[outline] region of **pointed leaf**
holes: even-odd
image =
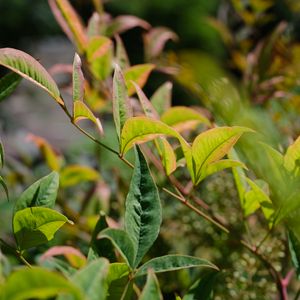
[[[244,127],[233,126],[235,127],[219,127],[208,130],[204,132],[197,136],[193,143],[192,148],[192,152],[194,164],[196,183],[201,176],[201,172],[210,164],[220,159],[226,155],[238,140],[244,132],[252,132],[252,130]]]
[[[157,188],[151,174],[147,163],[140,149],[137,147],[135,159],[135,165],[128,194],[125,203],[126,208],[125,213],[125,230],[131,238],[134,246],[135,254],[134,268],[137,267],[140,262],[149,249],[153,244],[159,233],[162,217],[160,200]]]
[[[32,57],[26,53],[12,48],[0,48],[0,65],[10,69],[25,78],[31,81],[45,90],[61,105],[64,105],[64,103],[60,96],[60,93],[56,84],[52,78],[42,65],[36,60]]]
[[[0,102],[11,94],[12,94],[19,84],[22,78],[21,76],[16,73],[12,72],[11,72],[6,75],[0,78]]]
[[[1,289],[2,293],[2,299],[9,300],[41,299],[47,299],[52,298],[60,294],[69,294],[73,296],[75,300],[85,300],[79,289],[58,273],[48,271],[48,270],[37,267],[33,267],[31,268],[23,268],[16,271],[10,275],[7,281]]]
[[[104,238],[106,238],[110,240],[124,259],[128,265],[133,269],[135,256],[135,251],[133,243],[127,232],[123,231],[124,230],[108,228],[100,232],[99,239]]]
[[[131,81],[134,81],[141,89],[144,86],[151,72],[154,68],[155,66],[152,64],[143,64],[139,65],[136,65],[129,68],[124,71],[124,75],[125,81],[128,91],[128,95],[130,96],[134,94],[135,93],[135,89]]]
[[[207,260],[195,257],[182,255],[167,255],[152,259],[140,267],[136,272],[135,277],[141,276],[147,274],[147,269],[153,269],[155,273],[159,273],[178,270],[187,268],[202,267],[211,268],[217,270],[219,270],[217,266],[214,265]]]
[[[130,270],[128,266],[124,263],[111,263],[109,266],[109,271],[106,280],[108,288],[108,293],[107,300],[123,299],[122,298],[122,296],[127,284],[129,280],[129,276]]]
[[[104,258],[100,258],[95,260],[79,271],[72,276],[71,280],[74,285],[78,287],[88,300],[105,300],[106,298],[107,289],[106,282],[106,278],[108,274],[109,264],[108,260]]]
[[[127,91],[124,78],[121,70],[119,66],[117,65],[116,64],[113,79],[113,115],[117,133],[117,134],[120,139],[120,135],[125,122],[132,114],[132,111],[127,93]]]
[[[1,175],[0,178],[0,185],[2,186],[7,198],[8,201],[9,199],[9,194],[7,186],[3,178],[2,177]]]
[[[149,269],[148,272],[146,284],[139,299],[140,300],[163,300],[158,281],[153,270]]]
[[[159,115],[161,115],[165,112],[171,107],[172,93],[172,88],[173,86],[171,82],[166,82],[157,89],[150,99],[153,106],[155,108]]]
[[[254,192],[258,202],[259,202],[260,205],[264,215],[268,222],[271,227],[273,223],[274,213],[275,213],[274,208],[272,202],[267,194],[253,181],[248,178],[246,178],[247,182],[250,186],[251,188]]]
[[[112,70],[113,47],[112,41],[106,37],[102,36],[98,36],[91,38],[88,44],[87,51],[87,58],[89,63],[91,67],[91,70],[96,79],[101,80],[105,80],[110,74]]]
[[[95,257],[106,257],[110,262],[114,262],[116,261],[116,257],[115,253],[114,248],[110,240],[106,239],[98,239],[97,237],[100,232],[105,229],[109,227],[106,218],[105,214],[101,211],[100,216],[93,231],[90,245],[94,253]]]
[[[161,121],[174,128],[178,131],[181,131],[192,127],[193,128],[195,124],[203,123],[209,126],[210,125],[210,121],[204,116],[197,111],[191,108],[182,106],[177,106],[171,108],[164,113],[163,113],[161,117]]]
[[[121,39],[118,35],[115,36],[116,42],[116,56],[117,62],[121,69],[125,69],[130,67],[130,64],[128,56],[124,45],[122,40]]]
[[[90,39],[96,36],[100,36],[101,35],[101,31],[100,28],[102,24],[101,23],[101,18],[98,12],[94,12],[90,18],[88,22],[87,33],[89,39]]]
[[[213,298],[212,293],[215,286],[215,284],[217,277],[221,274],[218,272],[212,271],[208,271],[210,272],[205,273],[203,277],[202,277],[194,283],[188,292],[184,297],[183,300],[199,300],[197,299],[206,300],[212,300]]]
[[[300,242],[296,235],[294,234],[292,230],[289,230],[288,233],[288,239],[289,249],[291,257],[292,262],[296,270],[298,279],[300,278]]]
[[[95,181],[99,180],[100,176],[98,172],[92,168],[87,166],[79,165],[69,165],[62,169],[60,173],[60,184],[62,187],[66,187],[73,186],[85,181]]]
[[[79,55],[76,53],[74,57],[73,66],[73,72],[72,76],[73,82],[73,101],[83,101],[84,97],[84,76],[82,72],[81,66],[82,66],[81,60]]]
[[[87,44],[87,40],[86,31],[83,25],[82,21],[68,0],[48,0],[51,9],[57,21],[63,30],[70,40],[74,43],[78,50],[80,54],[84,52]]]
[[[53,239],[54,235],[58,229],[64,225],[68,220],[65,216],[51,209],[43,207],[30,207],[16,212],[13,218],[13,230],[19,250],[20,249],[22,250],[34,247],[41,244],[46,243]]]
[[[162,52],[165,45],[168,40],[178,41],[178,37],[174,32],[167,28],[163,27],[157,27],[152,29],[144,36],[145,46],[145,55],[147,59],[150,59],[158,56]]]
[[[57,195],[59,184],[59,175],[55,171],[37,181],[25,190],[17,200],[14,208],[14,212],[21,210],[28,207],[38,206],[52,208],[54,207]]]
[[[288,148],[285,155],[284,156],[284,167],[290,172],[294,170],[294,168],[299,166],[300,154],[300,137],[298,137],[294,143],[288,147]]]
[[[225,169],[228,168],[239,167],[247,169],[245,165],[241,162],[236,160],[226,159],[224,160],[220,160],[212,163],[208,165],[202,174],[202,175],[196,184],[199,184],[200,181],[209,176],[215,173]]]
[[[149,29],[151,27],[150,24],[143,20],[135,16],[129,15],[123,15],[115,18],[108,27],[106,33],[108,36],[112,36],[116,34],[119,34],[135,27],[141,27],[145,29]]]
[[[101,123],[99,119],[95,117],[95,116],[93,113],[87,106],[84,102],[80,101],[77,101],[73,103],[73,121],[76,123],[81,120],[86,119],[87,119],[93,122],[96,126],[101,136],[103,133],[103,128]]]
[[[175,171],[177,166],[176,163],[176,156],[174,151],[172,147],[165,137],[161,137],[159,138],[158,138],[154,141],[157,148],[159,154],[161,158],[162,162],[163,165],[167,175],[169,175]]]

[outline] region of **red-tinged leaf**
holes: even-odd
[[[172,31],[167,28],[161,27],[157,27],[152,29],[146,34],[145,35],[144,39],[145,43],[145,55],[147,59],[153,58],[158,56],[162,51],[167,41],[170,40],[176,41],[178,40],[178,36]]]
[[[87,260],[85,256],[77,249],[73,247],[67,246],[54,246],[49,249],[41,256],[40,261],[44,261],[55,256],[59,256],[61,255],[65,257],[71,265],[72,266],[76,268],[80,268],[86,265]]]
[[[16,49],[10,48],[0,48],[0,65],[1,65],[17,73],[23,77],[29,80],[48,92],[59,104],[64,106],[64,103],[60,96],[60,93],[56,84],[53,79],[42,65],[36,60],[31,56],[24,52]]]
[[[152,64],[139,64],[141,65],[136,65],[125,70],[124,73],[125,82],[128,90],[128,95],[130,96],[134,94],[135,92],[135,88],[131,81],[134,81],[141,89],[145,85],[149,76],[151,72],[154,68],[155,66]]]
[[[124,45],[121,39],[118,35],[115,36],[116,42],[116,56],[117,62],[121,69],[126,69],[130,67],[130,62]]]
[[[51,170],[57,171],[60,169],[61,165],[61,158],[50,144],[44,139],[38,136],[31,134],[27,135],[27,139],[35,144],[40,150],[48,166]]]
[[[94,12],[88,22],[87,32],[88,38],[90,38],[101,35],[100,33],[101,19],[100,15],[96,12]]]
[[[122,33],[126,31],[135,27],[140,27],[147,30],[151,28],[151,25],[147,22],[135,16],[129,15],[125,15],[117,17],[116,18],[112,20],[111,24],[108,26],[107,31],[107,36],[113,36],[113,35]]]
[[[97,79],[102,80],[106,79],[110,74],[112,70],[113,47],[112,41],[106,37],[102,36],[98,36],[91,39],[88,44],[87,51],[87,59],[91,66],[91,70],[93,74]]]
[[[113,113],[114,121],[118,137],[120,138],[120,134],[124,125],[125,121],[130,117],[132,116],[132,110],[130,104],[123,74],[119,66],[117,65],[116,65],[114,74],[113,79]]]
[[[135,88],[137,94],[142,107],[144,112],[147,117],[158,120],[160,119],[158,114],[153,106],[140,87],[133,81],[131,81],[131,82]]]
[[[97,126],[98,130],[101,135],[103,134],[103,128],[99,119],[95,117],[95,116],[91,110],[86,106],[84,102],[80,101],[77,101],[73,103],[73,113],[74,113],[73,117],[73,121],[76,123],[81,120],[86,119],[90,120],[91,121]]]
[[[80,53],[83,53],[85,49],[87,44],[87,40],[86,31],[84,27],[83,23],[78,15],[68,0],[48,0],[51,9],[57,21],[65,33],[68,37],[75,45]]]
[[[72,75],[73,83],[73,101],[83,101],[84,97],[84,80],[85,82],[84,76],[82,72],[81,65],[82,65],[80,57],[76,52],[74,59],[73,66],[73,77]]]

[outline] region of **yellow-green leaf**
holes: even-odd
[[[16,212],[13,218],[13,230],[19,250],[20,249],[22,250],[34,247],[41,244],[46,243],[53,239],[54,235],[58,229],[64,225],[68,220],[65,216],[52,209],[47,208],[43,207],[30,207]]]
[[[60,175],[60,185],[63,187],[67,187],[76,185],[84,181],[97,181],[100,177],[99,173],[95,170],[90,167],[86,166],[78,165],[69,165],[61,170]]]
[[[289,172],[293,171],[295,167],[299,166],[300,154],[300,137],[298,137],[294,143],[288,147],[288,148],[285,155],[284,154],[284,159],[283,164],[284,162],[284,166]]]
[[[10,69],[25,78],[29,80],[48,92],[60,105],[64,105],[64,103],[60,96],[60,93],[56,84],[53,79],[42,65],[36,60],[31,56],[24,52],[16,49],[10,48],[0,48],[0,65]]]
[[[228,168],[238,167],[245,168],[246,170],[246,166],[241,162],[236,160],[226,159],[224,160],[220,160],[212,163],[207,166],[201,175],[201,176],[197,182],[196,184],[199,184],[200,181],[209,176],[215,173],[225,169]]]
[[[177,166],[176,163],[176,156],[172,147],[165,137],[162,137],[158,138],[154,141],[157,148],[159,154],[162,160],[162,163],[166,172],[167,175],[169,175],[175,171]]]
[[[80,101],[77,101],[73,103],[73,113],[74,113],[73,117],[73,121],[76,123],[81,120],[83,119],[87,119],[93,122],[96,126],[100,134],[103,134],[103,129],[100,120],[97,118],[95,116],[92,111],[88,108],[84,102]]]
[[[248,132],[252,132],[252,130],[248,128],[235,126],[233,127],[220,127],[214,128],[204,132],[197,136],[193,143],[192,148],[192,153],[194,165],[194,175],[197,181],[201,176],[201,172],[210,164],[224,157],[230,150],[239,139],[243,133]]]
[[[124,75],[125,81],[128,91],[128,95],[130,96],[134,94],[135,90],[135,89],[131,81],[134,81],[141,89],[144,86],[151,72],[154,68],[154,64],[142,64],[140,65],[136,65],[129,68],[124,71]]]
[[[113,47],[112,41],[108,38],[103,36],[92,37],[88,44],[87,51],[87,57],[88,61],[91,66],[91,70],[93,74],[97,79],[102,80],[106,79],[110,74],[112,70]]]
[[[210,121],[204,116],[196,110],[188,107],[182,106],[176,106],[178,107],[173,107],[168,110],[161,116],[161,120],[165,123],[174,128],[178,131],[181,131],[186,129],[193,128],[196,124],[203,123],[209,126],[210,125]]]

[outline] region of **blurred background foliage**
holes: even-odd
[[[264,134],[263,140],[281,150],[300,134],[300,2],[296,0],[215,0],[110,0],[105,3],[105,10],[114,16],[132,14],[140,17],[154,26],[167,26],[179,36],[179,41],[167,43],[167,52],[157,63],[174,67],[179,71],[175,76],[159,73],[151,76],[145,90],[150,95],[165,79],[174,81],[173,105],[204,105],[218,124],[249,126]],[[215,299],[275,299],[276,288],[263,266],[246,251],[205,221],[164,195],[164,222],[159,239],[152,250],[152,254],[177,252],[205,257],[217,264],[225,271],[216,279]],[[47,1],[33,0],[2,0],[0,4],[0,46],[34,50],[36,44],[57,35],[63,35],[50,10]],[[76,137],[76,143],[64,157],[68,163],[85,163],[93,167],[99,167],[103,181],[102,192],[109,186],[106,196],[95,194],[85,213],[102,209],[117,220],[122,214],[123,199],[120,191],[128,189],[128,172],[117,172],[121,167],[109,154],[101,151],[98,162],[93,155],[94,147]],[[231,173],[224,170],[204,181],[196,195],[206,200],[212,210],[224,217],[238,238],[250,229],[245,228],[236,190]],[[5,171],[9,182],[19,182],[13,193],[18,194],[35,177],[41,176],[47,168],[35,148],[21,144],[18,148],[17,159],[8,157],[8,163],[15,172]],[[281,228],[262,246],[262,251],[276,263],[276,268],[286,273],[288,257],[285,231]],[[160,280],[166,299],[174,299],[174,292],[181,293],[198,273],[177,272],[171,279],[161,276]],[[132,64],[144,62],[142,47],[141,29],[135,29],[122,34]],[[76,186],[76,191],[67,189],[61,191],[61,199],[72,198],[71,206],[76,210],[92,183]],[[252,238],[259,242],[266,234],[266,227],[262,217],[258,214],[249,218]],[[72,2],[85,21],[89,18],[92,12],[91,2],[87,0],[76,0]],[[1,213],[0,226],[8,231],[10,204],[2,202],[0,208]],[[252,167],[257,172],[257,156],[259,149],[247,154],[255,158]],[[291,286],[291,295],[296,295],[299,287],[295,281]],[[70,238],[62,234],[57,238],[68,245]],[[251,148],[245,141],[240,147],[245,152]],[[86,152],[82,153],[78,146],[84,144]],[[0,111],[0,116],[5,118],[4,113]],[[111,167],[114,175],[110,176]],[[108,139],[106,143],[114,143]]]

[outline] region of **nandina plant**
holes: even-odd
[[[232,149],[243,134],[244,141],[254,142],[255,131],[245,126],[219,126],[198,109],[182,106],[170,106],[171,83],[166,83],[149,99],[142,90],[152,69],[169,70],[154,64],[168,38],[175,39],[176,35],[163,28],[151,28],[149,24],[132,16],[122,16],[112,19],[106,15],[100,2],[94,1],[96,10],[86,27],[67,0],[49,0],[50,7],[59,23],[77,49],[72,67],[52,68],[51,73],[72,71],[72,105],[68,105],[51,75],[37,60],[22,51],[10,48],[0,49],[0,64],[11,71],[0,80],[0,100],[4,99],[16,88],[22,77],[30,81],[47,92],[64,112],[67,118],[77,129],[94,143],[113,155],[123,163],[122,167],[132,171],[130,184],[125,193],[123,220],[117,222],[98,210],[98,219],[91,229],[79,212],[68,206],[67,200],[58,197],[59,190],[75,186],[82,181],[94,181],[103,180],[97,170],[83,165],[68,165],[49,143],[43,138],[31,135],[30,140],[38,146],[52,172],[35,182],[14,200],[12,219],[12,234],[15,240],[1,238],[2,248],[18,257],[26,266],[1,275],[0,299],[43,299],[47,298],[68,299],[163,299],[156,273],[201,267],[204,271],[198,274],[193,285],[175,298],[180,299],[211,299],[217,276],[221,273],[219,267],[203,258],[181,254],[163,255],[150,258],[147,254],[159,235],[162,221],[162,207],[159,194],[165,193],[203,218],[250,252],[265,268],[276,285],[278,298],[288,299],[287,288],[293,273],[293,268],[286,275],[279,272],[272,262],[259,250],[266,239],[283,224],[287,226],[289,247],[296,270],[299,266],[299,237],[296,212],[299,206],[297,188],[298,178],[299,140],[296,140],[283,155],[266,144],[260,144],[266,158],[260,175],[264,182],[254,175],[239,158],[238,149]],[[232,169],[245,221],[249,216],[261,211],[266,224],[266,236],[256,244],[243,237],[236,237],[227,222],[218,216],[203,200],[198,198],[196,192],[207,177],[225,169]],[[131,67],[121,38],[117,35],[133,26],[140,26],[145,29],[146,57],[151,63]],[[74,227],[88,235],[89,241],[81,240],[81,234],[77,233],[73,246],[55,245],[46,250],[40,246],[52,241],[56,232],[66,227]],[[105,110],[113,121],[117,148],[113,147],[105,142],[107,124],[101,120]],[[0,177],[0,182],[8,198],[10,194],[5,178]],[[96,130],[81,126],[81,119],[89,120]],[[0,166],[4,166],[4,150],[1,143],[0,152]],[[39,260],[34,260],[34,250],[41,255]],[[263,175],[270,169],[273,176]],[[64,256],[65,260],[57,259],[56,256]],[[267,184],[273,192],[268,193]]]

